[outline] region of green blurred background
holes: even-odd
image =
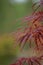
[[[15,0],[0,0],[0,65],[9,65],[10,63],[12,63],[13,59],[16,59],[17,58],[17,53],[18,53],[19,47],[16,48],[16,49],[14,49],[15,40],[14,40],[12,35],[10,36],[10,33],[15,32],[19,28],[25,25],[25,23],[21,25],[22,21],[18,20],[20,18],[24,17],[24,16],[30,15],[32,13],[32,8],[31,7],[32,7],[32,3],[31,3],[31,0],[26,0],[26,3],[25,0],[24,0],[24,2],[22,2],[23,0],[21,0],[21,2],[18,2],[19,3],[15,2]],[[16,1],[17,1],[17,0]],[[17,20],[17,21],[16,21]]]

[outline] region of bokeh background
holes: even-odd
[[[14,61],[17,57],[17,55],[19,51],[19,47],[18,46],[15,50],[14,47],[15,42],[16,43],[15,39],[15,35],[12,35],[12,31],[13,32],[15,33],[17,30],[17,29],[22,27],[22,29],[25,25],[26,27],[25,23],[21,24],[23,22],[20,20],[19,19],[29,15],[32,13],[32,4],[31,0],[0,0],[0,65],[9,65],[9,64],[14,62]]]

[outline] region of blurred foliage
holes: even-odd
[[[7,64],[11,63],[13,57],[15,59],[16,56],[17,58],[17,54],[19,51],[19,47],[16,47],[16,49],[14,49],[14,44],[17,42],[15,42],[13,37],[12,36],[8,36],[10,35],[5,33],[8,33],[15,32],[18,28],[24,26],[24,25],[25,24],[21,25],[21,21],[19,21],[16,19],[24,17],[32,13],[32,8],[31,7],[32,5],[31,0],[28,2],[24,4],[23,3],[21,4],[12,4],[11,5],[10,0],[0,0],[0,65],[9,65]],[[16,20],[17,20],[17,21],[16,22]]]
[[[24,4],[11,4],[9,1],[11,0],[0,0],[0,34],[2,34],[6,32],[10,32],[14,31],[19,27],[21,26],[21,21],[15,21],[19,18],[21,18],[28,15],[29,14],[31,14],[32,10],[31,5],[32,7],[31,0],[28,2]]]
[[[16,47],[16,49],[14,49],[14,45],[15,43],[13,37],[12,37],[7,34],[3,34],[5,35],[0,36],[0,65],[7,65],[12,62],[12,60],[16,58],[17,56],[17,52],[18,54],[19,47]]]
[[[6,34],[0,37],[0,55],[16,55],[17,53],[18,46],[17,49],[14,49],[14,43],[15,45],[14,39],[10,36]]]

